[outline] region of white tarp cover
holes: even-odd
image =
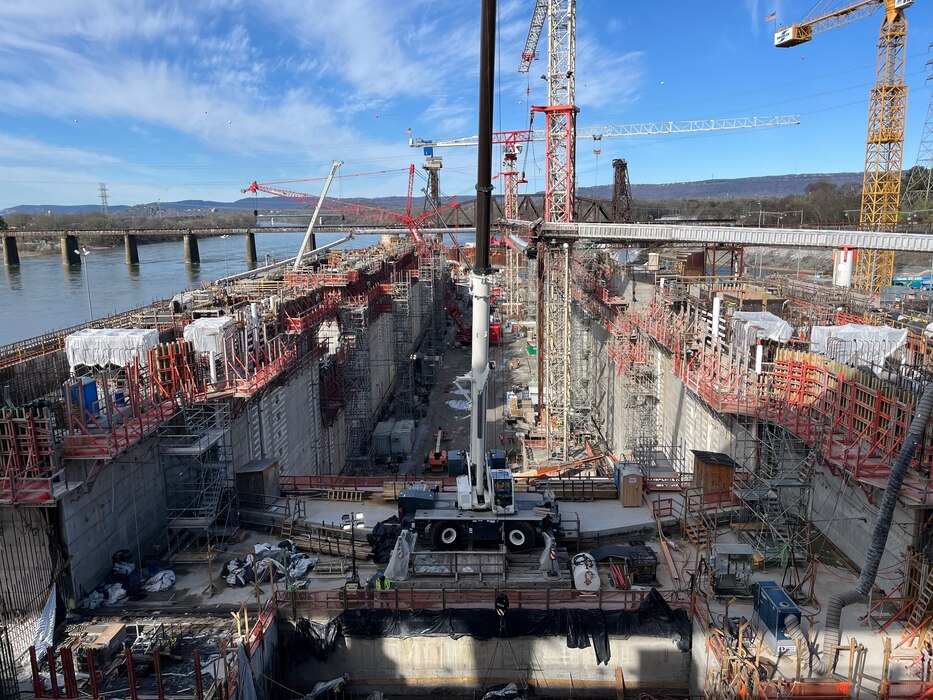
[[[140,365],[146,365],[148,360],[147,351],[157,346],[159,342],[158,330],[152,329],[98,329],[91,328],[78,331],[66,337],[65,349],[71,371],[78,366],[102,367],[108,365],[123,367],[131,363],[134,358],[139,357]]]
[[[409,575],[409,568],[410,556],[414,546],[416,534],[410,530],[403,530],[399,536],[391,554],[390,559],[385,569],[385,575],[391,582],[398,581],[407,580]]]
[[[190,342],[196,352],[203,353],[212,352],[219,356],[223,355],[225,341],[232,336],[234,331],[234,320],[227,316],[211,318],[198,318],[184,328],[183,334],[184,340]]]
[[[39,618],[35,635],[33,641],[33,645],[36,649],[37,659],[40,663],[44,658],[48,648],[52,647],[54,643],[54,636],[56,625],[57,591],[57,585],[53,583],[45,605]]]
[[[862,364],[881,366],[884,360],[905,344],[908,332],[906,328],[900,329],[884,326],[876,326],[857,324],[848,324],[840,326],[814,326],[811,330],[811,350],[838,362],[855,366]]]
[[[774,314],[767,312],[750,312],[736,311],[732,317],[733,332],[738,345],[745,347],[752,345],[757,339],[774,341],[786,344],[793,334],[793,328],[790,324]]]

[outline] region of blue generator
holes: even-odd
[[[795,642],[785,632],[785,620],[789,617],[794,617],[801,621],[801,614],[798,607],[783,588],[776,581],[761,581],[751,585],[754,604],[754,621],[775,653],[781,653],[794,652],[796,648]]]

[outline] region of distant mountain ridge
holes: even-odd
[[[822,173],[795,174],[657,184],[633,184],[633,195],[636,199],[652,201],[671,199],[720,199],[781,197],[804,194],[807,186],[818,181],[827,181],[837,186],[853,183],[862,184],[862,173],[856,172]],[[128,215],[158,208],[179,212],[208,212],[212,209],[225,210],[253,210],[257,203],[263,210],[276,209],[301,209],[307,206],[299,202],[279,197],[265,197],[258,200],[243,198],[230,202],[223,202],[197,199],[143,204],[133,206],[111,205],[108,209],[113,213]],[[100,204],[78,205],[20,205],[0,211],[0,215],[15,213],[39,214],[49,212],[56,214],[99,212]],[[400,195],[371,198],[349,198],[350,201],[377,207],[393,209],[404,205],[405,198]],[[578,195],[589,198],[611,199],[613,185],[578,188]]]
[[[633,184],[633,198],[651,201],[671,199],[717,199],[762,198],[782,197],[805,194],[808,185],[821,181],[826,181],[838,186],[853,183],[861,186],[863,175],[859,172],[844,172],[840,173],[821,173],[795,174],[729,179],[714,179],[699,181],[658,184]],[[578,196],[601,199],[610,199],[612,195],[612,185],[578,188]]]

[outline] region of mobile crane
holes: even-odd
[[[493,88],[496,8],[496,0],[482,0],[482,17],[479,104],[479,137],[476,216],[476,253],[474,266],[470,273],[470,291],[472,303],[471,371],[455,381],[464,392],[468,381],[471,408],[470,435],[466,474],[457,477],[455,494],[445,494],[419,487],[403,490],[398,497],[399,514],[403,524],[425,534],[438,549],[461,549],[472,543],[484,542],[503,543],[512,551],[522,552],[531,550],[542,533],[555,527],[559,522],[556,504],[538,494],[516,494],[513,476],[500,451],[494,458],[486,450],[491,291],[494,274],[489,258],[492,179]]]

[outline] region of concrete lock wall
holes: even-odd
[[[386,399],[392,387],[396,372],[394,324],[394,315],[385,312],[375,320],[367,331],[370,353],[371,410],[373,415],[377,414]]]
[[[630,692],[673,692],[686,690],[690,679],[691,655],[677,650],[671,639],[644,637],[610,640],[611,658],[607,666],[598,665],[592,648],[568,649],[565,637],[524,637],[508,640],[436,637],[425,636],[405,639],[381,638],[373,639],[345,638],[338,649],[324,662],[309,660],[286,671],[285,685],[300,687],[348,673],[351,691],[363,693],[374,690],[410,696],[448,693],[457,687],[467,691],[498,683],[514,682],[534,685],[538,696],[567,697],[570,691],[574,697],[615,695],[624,688]]]
[[[621,411],[617,410],[620,389],[615,377],[617,369],[610,359],[607,350],[609,335],[605,328],[594,324],[592,328],[593,338],[594,371],[593,384],[593,401],[594,419],[603,431],[603,436],[615,454],[620,455],[624,450],[624,436],[621,435],[622,421]]]
[[[671,358],[661,354],[660,360],[661,396],[660,404],[661,414],[661,442],[666,445],[683,444],[690,459],[689,450],[700,450],[724,453],[733,456],[735,448],[735,438],[728,423],[716,415],[684,387],[682,383],[673,373],[673,364]]]
[[[812,484],[810,519],[822,533],[854,563],[860,568],[863,564],[875,523],[882,491],[877,489],[874,503],[869,503],[866,495],[851,479],[832,474],[825,466],[814,472]],[[903,563],[902,557],[908,545],[913,544],[918,529],[915,512],[898,505],[895,510],[894,517],[880,565],[878,585],[886,590],[894,587],[897,582],[884,580],[883,572],[890,571]],[[898,580],[901,575],[895,574]]]
[[[166,506],[163,480],[155,438],[148,438],[117,460],[107,464],[86,492],[84,488],[71,492],[60,500],[62,540],[67,554],[71,556],[70,571],[74,595],[79,599],[95,588],[112,567],[112,554],[124,548],[145,556],[154,541],[164,537],[166,525]]]

